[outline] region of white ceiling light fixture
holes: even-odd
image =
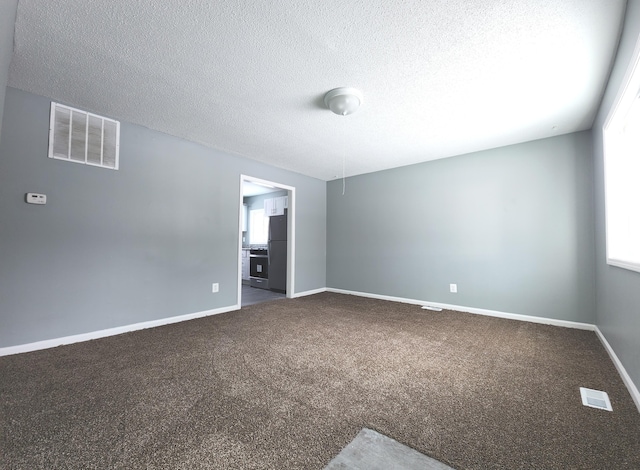
[[[354,113],[360,106],[363,100],[362,94],[358,89],[347,87],[340,87],[331,90],[325,94],[324,101],[325,105],[334,113],[338,115],[345,116]],[[343,187],[342,194],[345,195],[346,185],[346,155],[343,149],[342,168],[342,173]]]
[[[358,90],[354,88],[345,87],[341,87],[328,91],[324,98],[324,103],[333,113],[344,116],[354,113],[362,103],[363,99],[362,93]]]

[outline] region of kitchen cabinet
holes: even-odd
[[[266,216],[271,216],[284,215],[284,210],[288,208],[288,196],[284,196],[280,197],[270,198],[264,200],[264,212]]]

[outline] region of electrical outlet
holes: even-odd
[[[219,283],[213,283],[212,286],[212,293],[216,293],[219,292]]]
[[[457,284],[450,284],[450,293],[457,293]]]

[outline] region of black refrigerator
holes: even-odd
[[[268,253],[269,261],[268,267],[269,277],[269,288],[273,291],[286,293],[287,254],[287,209],[284,215],[269,217]]]

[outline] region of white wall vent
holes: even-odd
[[[607,393],[606,392],[580,387],[580,389],[582,400],[582,404],[586,406],[605,410],[612,411],[612,407]]]
[[[51,108],[48,157],[52,158],[117,170],[119,165],[119,141],[120,123],[114,120],[52,102]]]

